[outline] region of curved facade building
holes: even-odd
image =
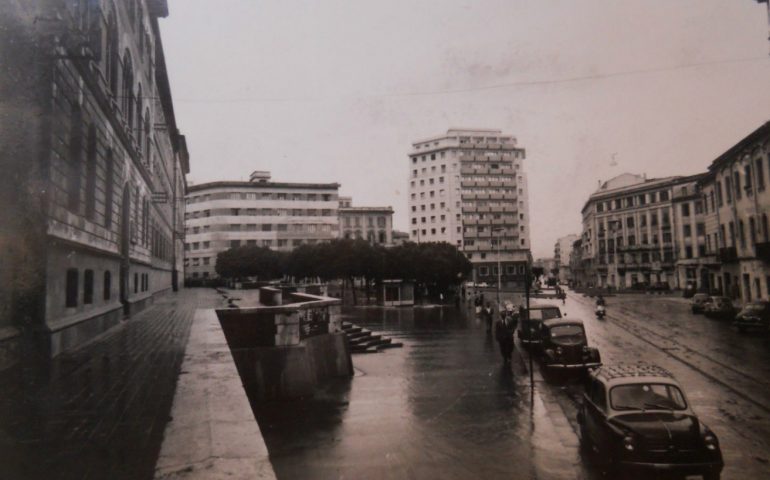
[[[232,247],[244,245],[253,245],[288,251],[300,245],[330,240],[339,237],[338,211],[339,203],[338,196],[339,184],[293,183],[271,182],[269,172],[253,172],[248,182],[223,181],[190,186],[186,198],[185,278],[190,279],[204,279],[216,277],[215,267],[217,254]]]

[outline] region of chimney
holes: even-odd
[[[253,183],[265,183],[271,180],[271,176],[269,171],[254,171],[250,174],[249,181]]]

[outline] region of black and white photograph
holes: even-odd
[[[626,480],[770,480],[770,0],[0,0],[0,480]]]

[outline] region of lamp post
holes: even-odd
[[[501,260],[500,241],[500,237],[496,238],[497,254],[497,299],[498,311],[501,307],[500,301],[501,283]],[[504,231],[504,228],[498,227],[491,230],[494,232],[500,232]]]

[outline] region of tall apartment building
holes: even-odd
[[[651,284],[666,282],[672,287],[678,287],[675,271],[677,257],[675,239],[674,214],[672,200],[674,191],[677,187],[691,183],[698,177],[671,177],[659,179],[647,179],[643,176],[625,173],[605,182],[588,200],[582,210],[583,219],[582,250],[581,256],[587,285],[626,288],[640,283]]]
[[[394,213],[392,207],[357,207],[353,206],[351,197],[339,197],[339,238],[356,239],[364,239],[374,245],[393,245],[392,217]]]
[[[215,278],[216,257],[219,252],[242,245],[256,245],[284,251],[288,251],[300,245],[330,240],[338,237],[339,183],[290,183],[270,181],[270,172],[254,171],[248,182],[224,181],[189,186],[186,198],[187,208],[185,215],[185,279],[200,279]]]
[[[571,234],[557,239],[554,248],[554,259],[558,273],[558,281],[561,283],[567,283],[572,280],[571,273],[570,255],[574,242],[580,237],[575,234]]]
[[[0,59],[0,112],[2,116],[3,174],[0,178],[0,320],[0,368],[17,357],[22,340],[52,356],[80,344],[118,324],[124,318],[152,302],[154,297],[175,288],[176,274],[182,267],[181,219],[188,160],[184,138],[177,130],[158,21],[169,14],[165,0],[82,1],[28,0],[22,2],[4,2],[0,8]]]
[[[529,233],[528,193],[526,175],[523,169],[525,150],[517,146],[516,139],[497,130],[471,129],[449,129],[446,134],[414,142],[409,157],[409,215],[411,240],[418,242],[447,242],[455,245],[467,255],[473,265],[473,279],[478,282],[497,283],[499,262],[502,269],[500,273],[502,284],[523,288],[526,264],[531,262]]]

